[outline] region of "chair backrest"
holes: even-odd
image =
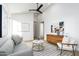
[[[64,37],[62,41],[62,43],[68,43],[72,44],[76,43],[76,40],[69,37]]]
[[[69,37],[65,37],[65,35],[62,41],[62,43],[69,43],[70,39]]]

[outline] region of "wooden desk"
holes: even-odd
[[[64,36],[59,35],[47,34],[47,41],[50,43],[57,44],[58,42],[62,42]]]

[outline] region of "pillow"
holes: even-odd
[[[14,40],[15,45],[17,45],[21,43],[22,41],[22,37],[21,37],[17,35],[13,35],[12,38],[13,42]]]
[[[0,48],[0,52],[2,52],[3,56],[5,54],[9,54],[13,52],[14,48],[14,44],[13,40],[9,39],[3,44],[4,45]]]

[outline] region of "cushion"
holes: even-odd
[[[21,37],[17,35],[13,35],[12,38],[13,42],[14,40],[15,45],[17,45],[22,42],[22,37]]]
[[[0,53],[1,51],[0,55],[1,54],[5,55],[3,54],[9,54],[13,52],[14,48],[14,44],[13,40],[9,39],[3,44],[3,45],[0,49]]]

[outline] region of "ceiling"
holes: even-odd
[[[7,12],[7,13],[11,14],[20,13],[26,13],[30,12],[29,9],[37,9],[37,7],[36,3],[6,3],[2,5],[4,6],[4,7]],[[50,4],[48,3],[42,3],[43,5],[44,6],[40,9],[42,12],[46,10]],[[40,2],[39,5],[41,4]],[[33,13],[35,13],[34,11]]]

